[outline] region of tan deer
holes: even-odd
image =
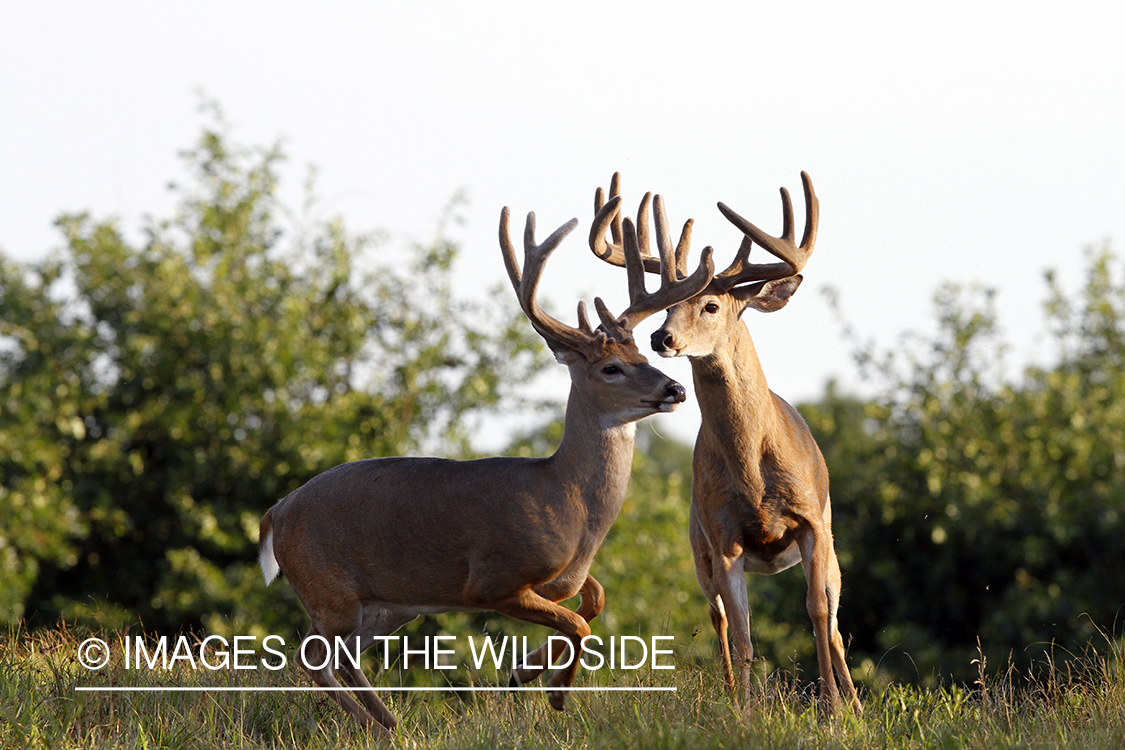
[[[862,710],[845,661],[845,651],[837,623],[841,575],[833,544],[828,476],[824,459],[805,422],[794,408],[769,389],[742,315],[748,308],[768,313],[783,308],[803,278],[799,275],[815,245],[819,206],[808,175],[802,172],[807,219],[800,247],[794,241],[792,207],[787,190],[781,189],[785,227],[780,238],[766,234],[720,202],[719,210],[745,234],[734,261],[699,294],[670,308],[663,326],[652,335],[652,348],[663,357],[688,356],[703,420],[694,450],[689,532],[698,580],[710,604],[709,615],[720,642],[725,680],[732,689],[736,686],[727,632],[729,621],[743,696],[749,689],[752,652],[745,572],[773,574],[801,562],[808,585],[806,604],[815,633],[822,707],[830,712],[840,705],[838,684],[857,713]],[[589,240],[595,254],[614,265],[625,265],[619,217],[607,208],[600,188],[595,197],[596,218]],[[661,258],[671,254],[662,200],[655,201],[657,239]],[[748,255],[755,241],[782,262],[751,265]],[[660,259],[650,256],[644,239],[640,243],[645,270],[660,271]],[[682,241],[675,254],[677,275],[685,274],[688,246]],[[647,225],[647,194],[638,212],[637,228]],[[619,200],[620,177],[615,174],[610,188],[611,200]],[[605,241],[606,228],[612,231],[612,244]]]
[[[598,298],[594,302],[602,324],[592,331],[582,303],[578,307],[579,327],[569,327],[543,312],[536,300],[536,290],[548,256],[578,223],[573,219],[536,246],[534,213],[527,217],[523,274],[508,236],[508,208],[503,208],[499,233],[504,262],[524,312],[570,374],[571,384],[561,444],[549,458],[496,457],[470,461],[397,457],[360,460],[323,472],[277,503],[261,520],[260,562],[267,584],[282,571],[311,617],[310,635],[368,647],[420,615],[450,611],[491,610],[556,629],[578,649],[605,601],[602,587],[588,572],[593,558],[623,504],[631,469],[636,421],[658,412],[670,412],[685,400],[685,388],[650,365],[634,344],[632,328],[641,320],[699,292],[710,282],[714,270],[707,254],[691,278],[674,280],[673,259],[659,291],[650,294],[644,290],[643,271],[630,272],[630,307],[616,320]],[[310,640],[305,662],[326,667],[308,671],[318,686],[338,689],[330,694],[359,723],[393,730],[396,720],[376,694],[362,671],[341,658],[338,674],[363,703],[343,691],[320,640]],[[549,704],[562,711],[579,662],[574,659],[550,678]],[[560,606],[558,602],[581,593],[577,613]],[[547,668],[519,669],[519,681],[534,678]],[[627,226],[634,260],[640,262],[632,227]]]

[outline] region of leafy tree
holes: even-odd
[[[434,450],[463,455],[480,414],[519,403],[512,391],[544,363],[538,340],[504,293],[478,303],[454,295],[451,284],[457,248],[440,230],[435,242],[382,256],[374,237],[351,235],[340,221],[293,220],[277,196],[281,151],[234,146],[220,115],[184,157],[191,179],[175,189],[181,201],[175,217],[147,224],[141,245],[132,245],[114,222],[67,214],[57,222],[67,242],[62,256],[22,266],[0,257],[0,601],[4,619],[49,623],[60,617],[123,624],[140,617],[146,627],[233,626],[224,616],[269,627],[282,619],[272,589],[267,603],[255,565],[258,520],[266,508],[312,476],[334,465],[363,457]]]
[[[1091,255],[1084,289],[1069,294],[1048,274],[1047,326],[1056,349],[1052,365],[1027,367],[1020,382],[1007,382],[991,291],[946,285],[935,296],[940,333],[892,355],[864,355],[889,380],[885,396],[866,404],[832,394],[804,411],[826,454],[833,479],[834,517],[845,580],[840,627],[854,637],[852,651],[879,662],[894,676],[927,679],[947,673],[971,679],[978,638],[991,664],[1011,662],[1024,669],[1046,648],[1079,653],[1101,629],[1112,630],[1125,600],[1125,384],[1125,283],[1114,279],[1114,258],[1107,248]]]

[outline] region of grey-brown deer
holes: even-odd
[[[536,245],[534,213],[527,216],[522,273],[508,234],[508,208],[502,211],[499,236],[505,265],[523,311],[571,376],[562,443],[548,458],[495,457],[471,461],[399,457],[367,459],[342,465],[316,476],[273,506],[260,521],[260,561],[267,584],[282,571],[311,617],[310,634],[333,644],[338,636],[364,650],[418,616],[447,611],[490,610],[555,629],[571,642],[575,655],[604,603],[604,589],[588,572],[594,556],[623,504],[630,474],[636,421],[658,412],[670,412],[685,400],[685,389],[649,364],[633,342],[632,329],[642,319],[696,294],[710,282],[714,271],[708,255],[689,279],[677,280],[669,273],[658,291],[649,294],[630,272],[630,307],[615,319],[599,298],[594,301],[602,325],[592,330],[582,304],[578,308],[579,327],[567,326],[544,312],[536,301],[536,290],[548,256],[578,223],[573,220]],[[397,723],[361,671],[342,658],[336,671],[360,700],[343,691],[321,639],[311,639],[306,650],[306,667],[317,686],[337,689],[329,694],[361,724],[392,731]],[[562,711],[579,662],[574,658],[550,678],[549,704]],[[518,669],[517,681],[535,678],[551,665]],[[581,593],[576,613],[557,603]],[[641,257],[631,225],[631,259]]]
[[[663,357],[688,356],[702,420],[694,451],[689,533],[699,582],[709,602],[710,619],[720,643],[725,681],[745,698],[749,690],[753,654],[745,573],[773,574],[801,562],[808,585],[806,605],[813,624],[819,668],[820,706],[829,713],[840,705],[840,689],[857,713],[862,710],[845,661],[844,645],[836,623],[842,577],[833,544],[828,475],[823,456],[799,412],[769,389],[742,314],[748,309],[771,313],[784,307],[802,280],[800,273],[814,248],[820,208],[808,174],[802,172],[807,219],[801,244],[795,243],[791,200],[782,187],[783,235],[771,237],[720,202],[719,209],[745,235],[730,267],[715,276],[699,294],[670,308],[662,326],[652,335],[652,348]],[[599,187],[595,197],[596,217],[589,242],[596,255],[617,266],[626,263],[619,222]],[[663,204],[658,195],[655,202],[657,240],[661,257],[672,254]],[[781,261],[773,263],[749,263],[749,254],[754,241]],[[675,253],[677,276],[685,274],[688,246],[682,241]],[[645,240],[640,242],[644,268],[659,272],[660,260],[650,255]],[[647,194],[638,212],[637,228],[647,224]],[[610,189],[611,201],[620,199],[620,178],[615,173]],[[733,640],[734,663],[727,639],[728,622]],[[736,685],[733,666],[740,672]],[[604,238],[609,228],[613,242]]]

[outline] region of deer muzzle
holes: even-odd
[[[663,398],[658,397],[659,391],[653,394],[654,398],[644,400],[643,402],[655,411],[666,413],[673,411],[682,403],[686,401],[687,394],[685,387],[673,380],[668,379],[666,384],[663,389]]]
[[[663,357],[675,356],[675,348],[672,334],[664,328],[660,328],[651,335],[651,346],[654,352]]]

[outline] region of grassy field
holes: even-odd
[[[745,712],[736,710],[722,688],[709,655],[677,654],[674,672],[636,673],[618,685],[675,685],[675,693],[576,693],[562,714],[549,708],[543,693],[396,693],[384,697],[401,722],[394,744],[410,748],[698,748],[1125,748],[1125,680],[1119,643],[1100,654],[1092,652],[1068,668],[1044,663],[1033,680],[1008,670],[993,675],[988,664],[976,686],[929,689],[889,684],[865,687],[863,717],[845,713],[827,721],[818,720],[809,683],[778,672],[762,680]],[[94,673],[78,664],[79,646],[85,636],[61,630],[30,633],[12,629],[0,635],[0,748],[298,748],[302,750],[379,745],[379,741],[354,727],[325,694],[261,692],[149,693],[87,693],[74,690],[79,686],[302,686],[310,684],[294,664],[279,672],[175,669],[169,672],[127,671],[117,661]],[[590,684],[584,674],[577,684]],[[111,643],[120,636],[102,636]]]

